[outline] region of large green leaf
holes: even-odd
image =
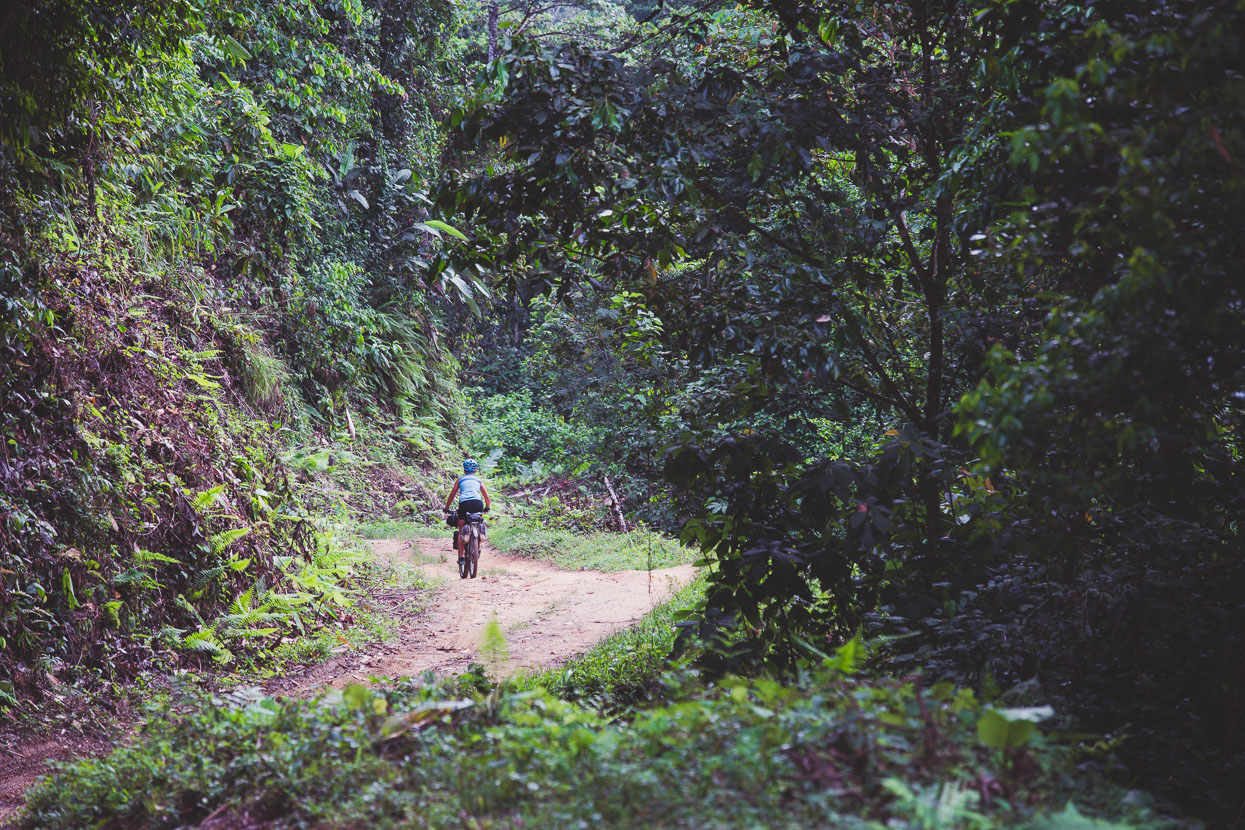
[[[1036,731],[1036,721],[1052,715],[1053,711],[1050,706],[1019,709],[997,710],[989,709],[984,712],[978,724],[978,738],[983,745],[993,748],[1007,750],[1015,749],[1027,745]]]
[[[443,221],[434,219],[430,219],[421,223],[417,223],[417,227],[432,231],[442,231],[463,241],[467,241],[467,236],[460,231]]]
[[[233,37],[229,35],[225,35],[222,39],[222,43],[226,52],[234,59],[240,61],[248,60],[252,58],[252,54],[238,41]]]

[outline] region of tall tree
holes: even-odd
[[[991,260],[970,256],[972,234],[984,225],[982,202],[964,177],[967,139],[986,106],[971,86],[976,59],[992,42],[973,24],[966,5],[890,2],[844,20],[810,6],[753,7],[673,16],[670,51],[681,57],[633,64],[614,52],[521,45],[504,60],[506,92],[484,97],[460,122],[478,142],[505,141],[511,166],[443,188],[443,201],[475,224],[479,260],[503,270],[520,261],[527,277],[562,292],[583,263],[619,288],[639,290],[661,306],[690,351],[708,361],[741,349],[756,367],[745,397],[754,410],[770,405],[776,385],[801,384],[883,410],[897,433],[882,461],[861,466],[825,458],[798,470],[799,451],[773,447],[780,435],[715,435],[680,463],[704,475],[702,487],[734,492],[729,521],[705,518],[705,540],[723,553],[718,600],[755,616],[772,603],[796,613],[819,591],[834,588],[841,625],[854,626],[856,599],[876,592],[882,583],[851,578],[854,566],[881,575],[881,557],[895,520],[916,521],[922,533],[904,545],[919,554],[887,572],[891,588],[903,582],[897,567],[944,569],[951,532],[945,486],[955,467],[947,458],[951,405],[977,374],[986,335],[1006,313],[1007,274]],[[764,494],[750,491],[743,469],[770,466],[782,457]],[[997,145],[970,158],[983,165],[1002,158]],[[846,536],[831,529],[842,520],[856,527]]]

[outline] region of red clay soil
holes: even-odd
[[[62,736],[44,736],[34,739],[11,735],[0,737],[0,827],[6,826],[8,817],[24,804],[24,792],[48,772],[47,761],[65,761],[105,754],[113,748],[115,740],[104,736],[73,734]]]

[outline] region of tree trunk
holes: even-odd
[[[488,20],[488,50],[487,57],[490,62],[496,58],[498,50],[499,28],[499,19],[500,11],[499,0],[492,0],[489,5]]]
[[[621,506],[621,504],[616,494],[609,481],[608,477],[603,475],[603,481],[609,495],[614,514],[618,523],[619,531],[623,533],[629,532]]]

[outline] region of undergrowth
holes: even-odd
[[[317,548],[307,516],[389,511],[403,501],[425,505],[418,466],[454,447],[463,421],[454,360],[437,338],[437,303],[421,278],[438,231],[412,228],[412,216],[425,216],[422,182],[440,141],[422,90],[454,8],[444,1],[335,8],[283,3],[100,4],[37,0],[22,6],[0,30],[6,62],[0,85],[0,717],[34,710],[63,684],[88,693],[111,690],[147,673],[203,667],[272,648],[274,638],[338,617],[340,569]],[[335,466],[322,452],[352,459]]]
[[[351,417],[356,429],[354,437],[342,430],[319,432],[303,430],[282,458],[296,472],[296,492],[310,511],[339,518],[378,522],[393,520],[413,521],[434,516],[451,476],[442,472],[440,460],[461,454],[427,418],[417,417],[399,407],[395,412],[373,406]]]
[[[49,256],[40,266],[47,274],[40,316],[25,335],[25,358],[0,370],[0,428],[5,438],[4,483],[0,505],[0,712],[24,696],[38,699],[49,682],[60,681],[98,690],[152,668],[224,659],[264,637],[277,616],[287,619],[318,614],[319,591],[296,583],[329,564],[299,506],[277,455],[282,430],[255,410],[232,380],[225,345],[228,313],[204,313],[192,297],[193,275],[139,271],[125,256],[125,238],[100,238],[79,255],[111,256],[113,269],[104,276],[84,266],[79,258]],[[5,267],[2,283],[26,278],[13,267]]]
[[[326,624],[311,628],[285,631],[273,641],[271,649],[261,655],[251,655],[237,666],[234,682],[250,682],[257,678],[277,676],[292,666],[320,662],[337,653],[356,650],[368,644],[389,639],[397,629],[401,618],[413,616],[425,610],[432,593],[432,586],[417,568],[377,565],[362,540],[353,533],[338,529],[332,535],[343,552],[342,560],[351,564],[350,570],[336,575],[334,580],[343,601],[337,605],[337,615]],[[400,605],[382,607],[374,595],[383,594],[404,598]]]
[[[371,690],[358,685],[312,700],[198,698],[181,716],[159,706],[136,739],[107,757],[68,764],[32,792],[21,828],[171,828],[198,824],[211,816],[222,826],[247,819],[274,828],[363,826],[582,827],[843,827],[847,828],[1170,827],[1147,808],[1143,799],[1076,771],[1073,749],[1027,728],[1024,743],[1004,752],[983,744],[981,723],[1004,716],[983,708],[970,692],[944,684],[927,689],[903,680],[861,680],[827,667],[788,685],[765,679],[728,679],[706,689],[693,677],[670,679],[677,698],[619,720],[537,689],[463,694],[463,688],[403,681]],[[1085,816],[1124,822],[1093,824]]]

